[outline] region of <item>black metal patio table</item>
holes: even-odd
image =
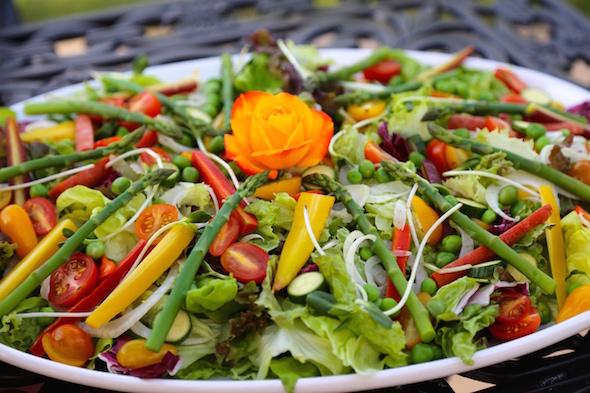
[[[470,44],[474,44],[476,56],[512,63],[545,72],[585,86],[590,85],[590,20],[560,0],[506,0],[484,1],[456,0],[392,0],[378,1],[346,0],[323,2],[308,0],[183,0],[123,8],[34,25],[14,25],[0,30],[0,105],[8,105],[59,87],[89,79],[91,70],[130,70],[132,60],[137,54],[147,53],[152,65],[219,55],[224,52],[238,53],[244,44],[244,37],[261,28],[269,29],[275,36],[292,39],[296,43],[313,43],[320,47],[374,47],[381,45],[409,49],[454,52]],[[590,391],[590,376],[584,367],[590,357],[590,337],[578,335],[541,351],[493,366],[469,372],[463,376],[495,385],[481,392],[537,392],[546,391],[581,392]],[[34,374],[0,363],[0,392],[107,392],[104,390],[74,385]],[[454,392],[445,379],[398,387],[382,389],[375,392]],[[562,356],[546,356],[562,350]]]

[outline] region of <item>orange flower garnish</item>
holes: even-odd
[[[286,93],[273,94],[257,91],[252,91],[240,95],[234,103],[231,117],[232,135],[225,135],[224,140],[226,154],[249,176],[268,169],[273,171],[293,167],[308,167],[318,164],[326,154],[334,131],[333,121],[326,113],[309,108],[299,97]]]

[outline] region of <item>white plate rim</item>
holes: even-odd
[[[355,374],[299,379],[295,389],[295,393],[326,392],[344,392],[382,388],[426,381],[474,370],[528,354],[556,343],[574,335],[590,327],[590,311],[556,325],[549,326],[531,335],[512,341],[499,344],[477,352],[473,357],[474,365],[466,365],[458,358],[450,358],[416,365],[384,370],[372,376],[362,376]],[[35,356],[0,344],[0,360],[17,367],[46,376],[77,384],[113,390],[133,392],[158,392],[172,390],[178,393],[201,391],[215,393],[239,391],[246,393],[285,392],[280,380],[250,380],[246,381],[214,380],[143,379],[73,367]],[[508,67],[518,74],[527,84],[544,89],[553,97],[568,106],[590,99],[590,92],[570,82],[533,70],[496,61],[478,58],[469,58],[465,63],[466,67],[491,71],[501,65]],[[219,74],[219,57],[180,62],[150,67],[148,73],[161,77],[166,83],[198,70],[203,79]],[[370,53],[368,49],[322,49],[322,56],[339,60],[338,64],[347,65]],[[425,64],[436,65],[450,58],[448,54],[433,52],[405,51],[412,57]],[[44,100],[45,95],[40,95],[12,106],[19,118],[23,117],[24,103]],[[68,95],[80,88],[82,84],[76,84],[55,90],[48,94],[61,96]]]

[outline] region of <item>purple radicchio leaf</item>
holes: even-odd
[[[498,281],[497,283],[489,284],[479,289],[468,301],[467,305],[478,304],[484,307],[488,306],[490,304],[491,296],[495,291],[499,289],[512,290],[522,293],[527,296],[531,295],[530,294],[527,282],[516,282]]]
[[[455,305],[451,311],[457,315],[459,315],[468,304],[473,295],[477,292],[480,287],[480,284],[478,284],[462,294],[459,300]]]
[[[303,268],[299,273],[300,274],[316,271],[319,271],[319,268],[317,264],[313,263],[311,263]]]
[[[167,352],[161,362],[157,364],[145,367],[134,369],[125,367],[120,364],[117,359],[117,354],[121,347],[127,342],[131,340],[129,337],[123,336],[117,339],[117,343],[109,350],[98,355],[98,358],[105,362],[110,373],[128,375],[143,378],[156,378],[165,376],[167,374],[172,376],[176,374],[182,366],[182,359],[170,352]]]
[[[501,218],[501,222],[499,224],[495,224],[493,225],[489,228],[489,232],[495,235],[499,235],[503,233],[513,227],[518,223],[514,221],[510,221],[503,218]],[[504,211],[507,215],[511,216],[510,211],[510,209],[504,209]]]
[[[567,111],[574,114],[580,115],[586,117],[590,122],[590,101],[587,101],[580,104],[574,106],[568,109]]]
[[[404,162],[408,160],[410,151],[406,140],[400,135],[394,132],[391,133],[389,132],[387,122],[383,122],[378,128],[378,134],[382,139],[382,143],[381,147],[388,153],[397,159]]]

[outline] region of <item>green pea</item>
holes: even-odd
[[[191,166],[190,166],[183,169],[181,175],[181,180],[185,182],[190,182],[195,183],[199,181],[200,175],[199,171],[195,168]]]
[[[515,114],[511,114],[509,117],[509,119],[513,121],[516,120],[523,120],[523,118],[522,114],[516,113]]]
[[[442,79],[444,80],[440,80],[436,81],[434,85],[435,89],[441,92],[450,93],[454,93],[454,84],[448,80]]]
[[[116,195],[120,195],[131,186],[131,180],[125,177],[120,177],[116,179],[112,183],[111,187],[111,191]]]
[[[367,260],[373,256],[373,253],[370,247],[366,246],[368,247],[362,247],[359,252],[361,258],[366,261]]]
[[[205,93],[210,92],[220,91],[222,85],[220,79],[216,78],[211,78],[204,83],[206,84],[202,87]]]
[[[518,201],[518,191],[515,186],[509,185],[508,186],[504,186],[500,191],[499,196],[499,201],[502,205],[506,206],[511,205],[517,201]]]
[[[531,138],[536,140],[537,139],[545,135],[547,131],[545,127],[543,125],[536,123],[532,123],[527,126],[527,127],[525,131],[527,137]]]
[[[217,154],[223,152],[225,148],[224,147],[224,141],[222,136],[220,135],[219,135],[214,137],[211,141],[209,145],[209,149],[212,153]]]
[[[423,160],[427,158],[422,154],[418,152],[411,152],[409,155],[409,160],[414,163],[414,165],[418,168],[420,168],[422,165]]]
[[[200,108],[200,110],[204,112],[211,117],[215,117],[218,112],[218,108],[210,103],[207,103]]]
[[[517,202],[513,204],[510,211],[512,216],[515,217],[516,217],[523,214],[525,212],[523,212],[526,208],[526,204],[524,201],[518,200]]]
[[[430,300],[426,305],[426,307],[430,314],[435,318],[446,311],[446,304],[440,301],[434,300]]]
[[[442,247],[444,251],[452,253],[456,253],[457,252],[461,249],[462,243],[461,237],[457,235],[450,235],[443,238],[442,243]]]
[[[433,355],[433,360],[437,360],[442,358],[443,356],[443,352],[441,347],[440,346],[433,343],[430,343],[431,346],[433,350],[434,356]]]
[[[394,76],[389,80],[388,84],[391,86],[394,86],[399,85],[405,82],[404,78],[399,74]]]
[[[481,219],[484,223],[491,224],[495,222],[497,218],[497,214],[492,210],[491,209],[487,209],[483,214],[481,218]]]
[[[537,304],[537,309],[540,315],[542,324],[548,323],[550,322],[552,318],[552,314],[550,309],[546,303],[542,301],[538,301]]]
[[[180,170],[182,170],[187,167],[192,166],[191,160],[185,157],[179,155],[179,156],[174,157],[172,161]]]
[[[195,145],[194,139],[189,135],[187,133],[183,133],[181,139],[178,141],[181,145],[189,147],[194,147]]]
[[[443,251],[437,253],[435,259],[435,263],[437,267],[442,268],[455,260],[456,258],[455,254]]]
[[[46,327],[50,325],[54,322],[56,318],[54,317],[38,317],[37,320],[38,324],[42,327]],[[51,307],[45,307],[40,310],[40,312],[45,312],[50,313],[56,311]]]
[[[461,128],[456,129],[453,133],[455,135],[464,138],[470,138],[471,135],[470,134],[469,130],[466,128],[461,127]]]
[[[566,129],[561,129],[562,134],[565,138],[566,137],[570,134],[570,130]]]
[[[105,251],[105,245],[103,241],[92,241],[86,246],[86,250],[85,250],[87,255],[94,259],[98,259],[102,257],[104,255]]]
[[[375,305],[379,308],[381,308],[382,300],[384,299],[378,298],[375,302],[374,300]]]
[[[581,286],[582,286],[582,284],[578,282],[574,282],[576,283],[572,283],[567,286],[567,295],[568,295],[576,289]]]
[[[390,298],[384,298],[381,303],[380,307],[379,308],[384,312],[389,310],[397,306],[398,302],[394,299]],[[398,312],[390,316],[393,318],[397,317],[399,315],[400,311],[398,311]]]
[[[393,181],[395,179],[382,167],[381,167],[376,170],[374,178],[380,183],[385,183]]]
[[[117,130],[115,135],[118,136],[123,137],[129,134],[129,130],[127,128],[123,127],[119,127]]]
[[[543,148],[551,143],[550,139],[546,136],[542,136],[535,140],[535,146],[537,151],[540,152]]]
[[[374,176],[375,172],[375,168],[374,163],[368,160],[363,160],[360,164],[358,169],[364,179],[370,179]]]
[[[468,84],[464,82],[458,82],[457,84],[456,82],[455,89],[456,93],[463,98],[468,98],[470,93]]]
[[[367,293],[368,301],[373,302],[377,301],[378,298],[379,300],[379,290],[374,286],[370,284],[365,284],[363,287],[366,293]]]
[[[48,188],[41,184],[36,184],[30,187],[29,193],[31,197],[45,197],[45,199],[48,195]]]
[[[434,350],[430,344],[422,343],[417,343],[412,349],[410,353],[410,358],[412,363],[415,364],[423,363],[431,361],[434,359]]]
[[[437,286],[436,282],[432,279],[430,278],[426,278],[421,284],[421,291],[433,295],[435,294],[437,290]]]
[[[360,171],[356,169],[351,169],[346,175],[349,182],[353,184],[357,184],[361,182],[363,178],[363,177]]]

